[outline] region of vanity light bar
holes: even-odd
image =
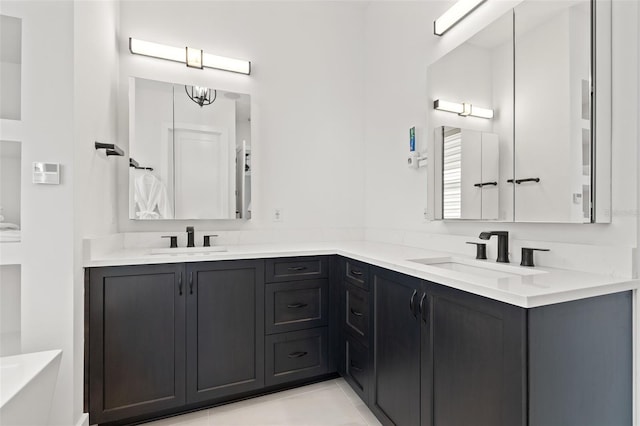
[[[434,35],[441,36],[463,19],[480,5],[487,0],[461,0],[456,3],[442,15],[434,21]]]
[[[434,101],[434,109],[448,112],[455,113],[461,116],[472,116],[481,118],[490,119],[494,117],[494,111],[490,109],[478,107],[468,103],[457,103],[439,99]]]
[[[243,60],[219,56],[206,53],[199,49],[195,49],[190,47],[181,48],[130,38],[129,39],[129,49],[132,54],[135,54],[184,63],[189,67],[202,69],[203,67],[217,69],[249,75],[251,71],[251,65],[250,61]]]

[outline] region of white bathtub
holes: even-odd
[[[0,425],[5,426],[39,426],[48,424],[51,401],[57,378],[62,350],[52,350],[4,357],[0,357]]]

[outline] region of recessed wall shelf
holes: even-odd
[[[119,156],[124,156],[124,152],[121,148],[114,144],[110,144],[102,143],[96,141],[95,144],[95,148],[96,150],[101,149],[105,149],[107,157],[108,156],[114,155]]]

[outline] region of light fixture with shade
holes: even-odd
[[[442,15],[434,21],[434,35],[441,36],[463,19],[480,5],[487,0],[459,0],[449,9]]]
[[[217,96],[217,91],[205,87],[199,86],[185,86],[185,91],[190,99],[201,107],[212,104],[216,100]]]
[[[182,48],[155,43],[132,38],[129,38],[129,49],[132,54],[147,56],[183,63],[192,68],[209,68],[222,70],[249,75],[251,71],[251,65],[250,61],[231,58],[204,53],[202,49],[195,49],[190,47]]]
[[[490,119],[494,117],[494,113],[493,109],[484,108],[475,106],[469,103],[459,103],[438,99],[434,101],[434,109],[458,114],[463,117],[470,116],[481,118]]]

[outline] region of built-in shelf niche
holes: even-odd
[[[2,265],[0,268],[0,356],[8,356],[21,353],[21,265]]]
[[[0,243],[15,243],[21,241],[21,235],[20,231],[21,223],[21,143],[16,141],[8,141],[0,140]]]
[[[21,19],[4,15],[0,15],[0,119],[7,120],[21,120],[21,77],[22,23]]]

